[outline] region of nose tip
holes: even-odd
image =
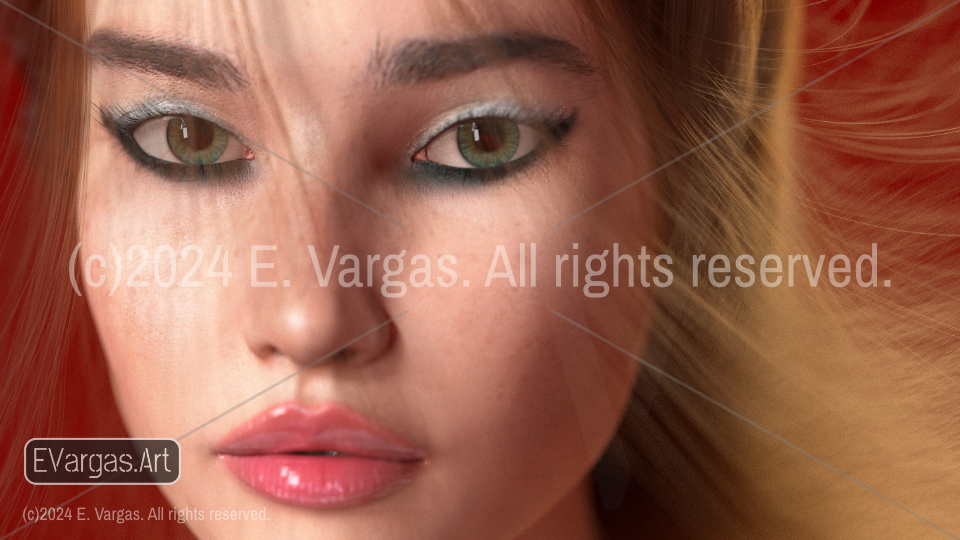
[[[341,288],[320,288],[293,295],[279,290],[269,298],[261,298],[246,324],[247,343],[251,351],[260,358],[282,357],[300,365],[309,365],[322,361],[368,362],[380,356],[389,348],[393,331],[392,321],[378,304],[360,293]]]

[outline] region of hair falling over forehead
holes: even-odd
[[[602,54],[601,75],[615,92],[625,121],[614,129],[662,169],[649,179],[657,199],[658,231],[648,242],[675,261],[675,286],[654,290],[644,361],[662,370],[641,370],[631,403],[599,473],[629,476],[624,496],[598,502],[598,513],[613,537],[714,538],[946,538],[960,530],[957,398],[956,271],[946,265],[956,251],[957,188],[880,179],[907,161],[943,183],[941,171],[960,155],[955,126],[943,129],[936,114],[913,112],[924,100],[935,103],[922,111],[957,112],[956,79],[940,75],[960,68],[956,53],[943,46],[929,63],[902,58],[903,81],[877,80],[871,89],[844,87],[843,78],[825,80],[826,90],[786,100],[816,69],[817,54],[843,60],[897,31],[862,19],[869,2],[839,2],[813,21],[803,19],[815,9],[792,0],[578,0],[583,22]],[[90,57],[73,42],[0,6],[5,32],[32,48],[13,51],[24,59],[28,99],[21,101],[17,128],[0,138],[0,174],[4,179],[0,255],[6,284],[0,299],[5,403],[0,425],[4,439],[2,500],[53,506],[79,493],[58,487],[42,490],[19,481],[22,442],[32,437],[107,436],[123,433],[88,309],[61,278],[77,239],[78,189],[81,172],[88,115],[87,74]],[[877,241],[893,255],[892,269],[908,285],[875,293],[825,288],[691,287],[693,274],[707,282],[706,267],[692,268],[693,255],[792,253],[860,253]],[[20,1],[15,6],[78,43],[86,39],[84,2]],[[139,535],[189,535],[170,523],[135,525]],[[100,489],[88,496],[102,502],[134,491]],[[450,2],[468,25],[476,22],[463,1]],[[926,1],[910,21],[947,4]],[[162,505],[159,494],[146,487],[135,496]],[[0,535],[17,527],[20,516],[8,514]],[[58,524],[38,523],[30,534],[41,536]],[[890,227],[877,225],[876,211],[891,216]],[[813,45],[800,33],[828,36]],[[942,15],[956,24],[955,9]]]

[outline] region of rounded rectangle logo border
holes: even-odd
[[[25,442],[23,449],[24,460],[23,465],[23,472],[25,480],[33,485],[86,485],[90,486],[103,485],[128,486],[143,485],[173,485],[180,479],[182,456],[182,450],[177,439],[155,438],[117,438],[113,437],[81,438],[51,437],[34,437]],[[33,441],[153,441],[166,443],[162,447],[167,448],[171,443],[177,447],[175,467],[176,478],[169,482],[156,481],[152,482],[110,482],[109,479],[132,472],[116,472],[98,481],[76,482],[36,482],[30,479],[28,472],[28,448]],[[137,471],[138,475],[144,471]]]

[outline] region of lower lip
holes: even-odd
[[[281,454],[243,456],[223,454],[222,458],[229,470],[244,483],[261,494],[284,503],[302,506],[327,508],[357,505],[383,497],[412,479],[416,473],[419,462],[404,462],[349,456],[316,456]]]

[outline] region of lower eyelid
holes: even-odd
[[[502,165],[488,168],[461,168],[448,166],[431,161],[419,161],[413,163],[411,180],[422,189],[431,190],[437,188],[465,186],[480,186],[502,181],[509,178],[534,172],[545,164],[543,160],[546,156],[541,154],[539,146],[521,157]]]

